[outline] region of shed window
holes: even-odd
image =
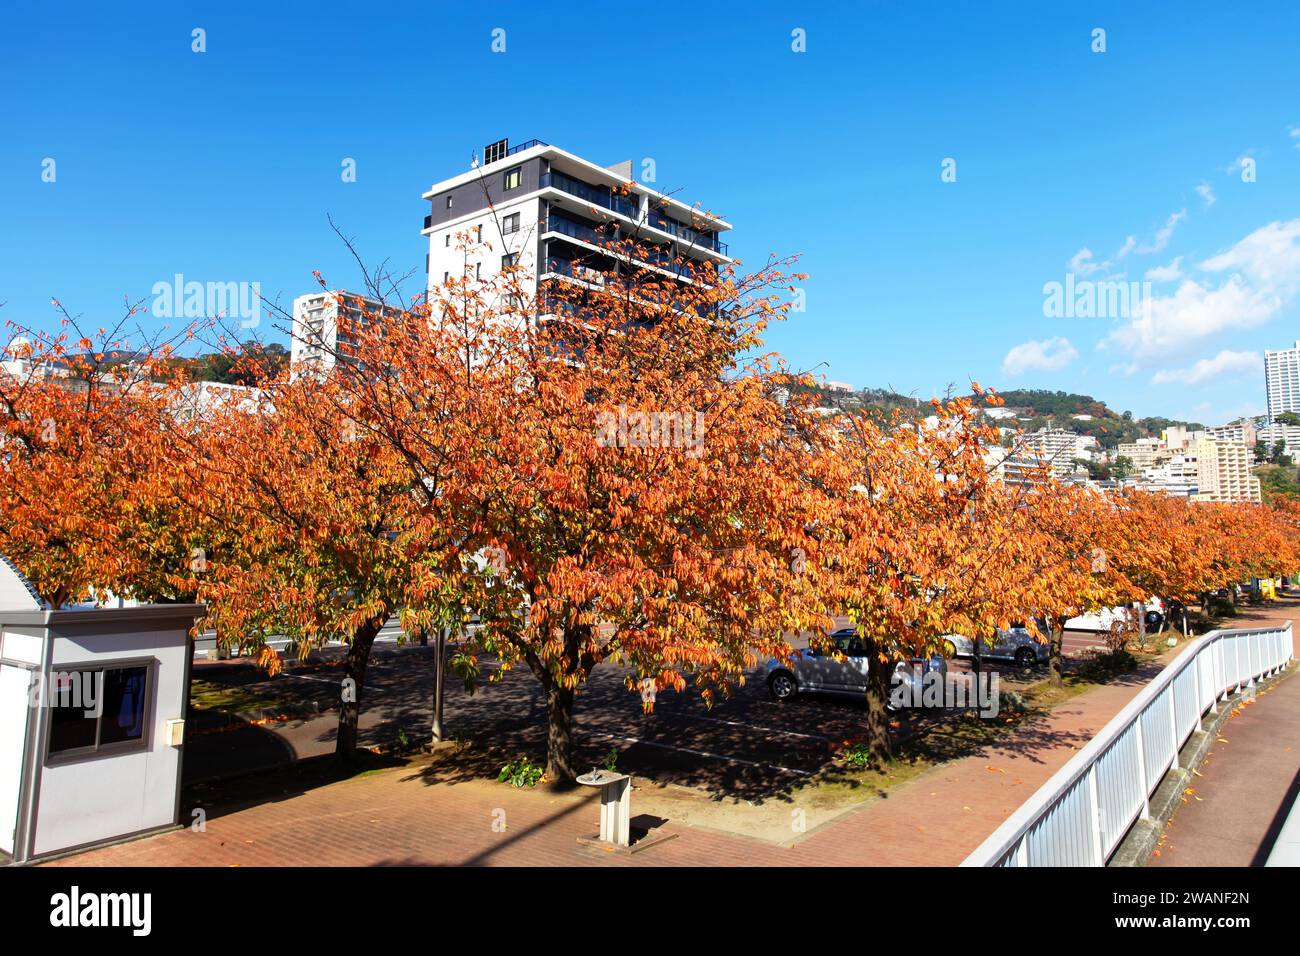
[[[130,749],[144,744],[150,686],[148,664],[57,672],[51,682],[49,703],[51,712],[48,755],[93,753],[106,749]]]

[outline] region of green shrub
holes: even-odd
[[[844,751],[844,760],[847,766],[858,768],[865,768],[869,767],[871,763],[870,750],[867,744],[863,743],[859,743],[851,746]]]
[[[611,747],[605,756],[603,766],[606,771],[612,772],[616,772],[618,760],[620,755],[619,751],[617,747]]]
[[[1014,691],[999,691],[999,713],[1020,714],[1028,711],[1028,703],[1022,695]]]
[[[1120,674],[1129,672],[1136,668],[1137,661],[1133,654],[1123,648],[1096,655],[1081,666],[1078,672],[1080,678],[1090,681],[1104,681]]]
[[[498,776],[498,782],[507,782],[518,788],[527,787],[532,787],[544,777],[544,772],[543,768],[533,763],[526,757],[521,756],[505,764],[501,769]]]

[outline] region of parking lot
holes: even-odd
[[[845,744],[862,739],[866,702],[857,698],[806,694],[781,703],[769,698],[763,667],[754,669],[739,692],[708,710],[696,692],[660,691],[652,714],[643,713],[640,695],[627,692],[622,668],[598,666],[575,704],[574,736],[579,767],[600,765],[611,748],[618,749],[618,768],[668,782],[735,795],[779,793],[827,767]],[[290,665],[283,674],[269,679],[246,660],[195,663],[194,679],[242,689],[244,693],[294,704],[283,709],[300,715],[226,728],[213,726],[214,714],[200,715],[187,749],[186,776],[191,782],[332,752],[334,746],[341,650],[330,648],[308,665]],[[475,743],[475,749],[493,755],[544,752],[545,708],[539,683],[524,669],[484,682],[470,695],[453,675],[448,675],[444,719],[447,737]],[[367,679],[361,719],[361,741],[366,746],[390,746],[402,738],[417,743],[428,740],[432,713],[433,655],[431,647],[376,645]],[[1046,674],[1042,667],[1029,671],[986,662],[999,675],[1002,689],[1013,689]],[[923,729],[937,717],[935,711],[900,714],[894,732],[900,739]],[[1087,635],[1067,635],[1067,653],[1078,653],[1091,644]],[[497,671],[496,661],[481,658],[485,676]],[[952,671],[968,670],[968,662],[953,661]],[[303,714],[303,705],[320,707],[321,714]],[[487,764],[465,770],[480,775],[491,768]]]

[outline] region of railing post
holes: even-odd
[[[1134,723],[1138,760],[1138,775],[1141,789],[1142,805],[1141,819],[1150,820],[1149,788],[1147,781],[1147,776],[1145,756],[1145,749],[1142,731],[1142,713],[1139,713]]]
[[[1105,861],[1102,847],[1101,808],[1099,802],[1099,795],[1096,778],[1096,764],[1094,761],[1088,772],[1088,788],[1091,807],[1091,825],[1092,847],[1096,866],[1104,866]]]
[[[1202,684],[1201,677],[1201,655],[1199,652],[1193,660],[1191,665],[1194,671],[1194,696],[1196,719],[1195,731],[1203,730],[1202,716],[1203,710],[1201,688]]]
[[[1169,710],[1171,734],[1172,759],[1171,768],[1175,770],[1180,769],[1179,758],[1179,746],[1175,697],[1173,682],[1172,679],[1167,686],[1169,701]]]
[[[1211,646],[1210,662],[1211,666],[1211,694],[1210,713],[1218,713],[1219,689],[1222,685],[1222,669],[1221,665],[1222,645],[1222,639],[1216,639]]]

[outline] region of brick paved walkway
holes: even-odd
[[[1262,866],[1300,786],[1300,680],[1294,674],[1260,694],[1253,703],[1241,706],[1222,726],[1211,753],[1190,786],[1194,793],[1186,796],[1166,828],[1163,841],[1148,866]]]
[[[279,800],[232,810],[208,820],[205,833],[184,830],[81,854],[59,863],[75,865],[452,865],[956,865],[1115,714],[1159,667],[1155,663],[1129,678],[1097,688],[1061,704],[1047,718],[1015,731],[999,745],[932,770],[888,792],[886,796],[831,820],[789,848],[703,828],[669,823],[662,829],[679,837],[629,859],[578,845],[577,838],[595,831],[599,812],[593,795],[520,791],[490,782],[431,783],[412,768],[398,768],[330,784]],[[1290,619],[1297,602],[1245,614],[1238,627]]]

